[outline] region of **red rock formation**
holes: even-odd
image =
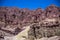
[[[18,34],[21,30],[23,30],[24,26],[29,25],[34,23],[37,23],[40,22],[42,20],[46,19],[46,18],[60,18],[60,7],[57,7],[53,5],[46,8],[45,10],[43,10],[41,8],[39,8],[35,10],[30,10],[25,8],[24,9],[20,9],[15,7],[0,7],[0,29],[2,31],[11,34],[15,35]],[[18,30],[20,30],[19,32]],[[17,30],[17,29],[19,29]],[[9,32],[10,32],[10,33]],[[4,34],[5,34],[5,33]],[[5,35],[4,36],[5,36]]]

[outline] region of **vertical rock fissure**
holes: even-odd
[[[6,14],[4,14],[5,20],[5,28],[7,24],[6,21],[7,23],[6,17],[7,19]]]
[[[36,36],[35,27],[33,27],[34,31],[33,29],[34,33],[35,38],[38,38]]]

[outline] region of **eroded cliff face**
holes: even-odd
[[[60,20],[58,19],[52,18],[54,19],[46,19],[48,20],[45,19],[40,22],[35,24],[31,26],[30,31],[28,32],[30,40],[43,38],[44,37],[49,37],[47,38],[55,36],[60,36],[60,21],[59,23]]]
[[[58,35],[59,37],[60,33],[59,35],[60,31],[60,7],[57,7],[53,5],[52,5],[48,7],[44,10],[43,10],[40,8],[39,8],[35,10],[31,10],[24,8],[25,9],[21,9],[14,7],[0,7],[0,38],[1,40],[4,39],[4,36],[14,36],[18,34],[23,31],[26,27],[30,25],[30,29],[28,33],[29,36],[27,37],[31,40],[38,39],[44,37],[49,37],[57,35],[56,36]],[[33,25],[32,26],[32,24],[33,24]]]

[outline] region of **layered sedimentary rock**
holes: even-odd
[[[39,39],[43,37],[49,37],[47,38],[55,36],[60,36],[60,23],[58,19],[53,19],[55,18],[51,19],[45,19],[40,22],[35,24],[31,26],[29,33],[28,31],[29,37],[31,40],[35,39]]]
[[[31,10],[24,8],[25,9],[21,9],[14,7],[0,7],[0,38],[3,39],[4,39],[4,36],[14,36],[21,32],[22,31],[27,27],[25,26],[31,25],[30,28],[29,32],[28,33],[29,37],[28,35],[29,40],[40,39],[38,38],[47,37],[56,36],[54,35],[59,36],[60,34],[59,35],[60,31],[60,7],[57,7],[53,5],[52,5],[48,7],[44,10],[43,10],[40,8],[39,8],[35,10]],[[32,24],[33,24],[33,25],[32,26]]]

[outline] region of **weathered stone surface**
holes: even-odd
[[[14,36],[17,35],[18,33],[25,29],[25,27],[32,24],[34,24],[34,25],[32,25],[30,30],[28,34],[29,34],[29,37],[31,39],[31,38],[34,40],[35,37],[37,39],[37,38],[41,38],[41,37],[51,37],[52,36],[58,35],[59,36],[60,35],[60,7],[56,7],[56,6],[52,5],[46,8],[45,10],[43,10],[41,8],[39,8],[35,10],[30,10],[25,8],[24,9],[20,9],[15,7],[0,7],[0,31],[2,31],[3,34],[0,34],[0,35],[3,35],[4,34],[4,36],[3,37],[1,36],[0,37],[4,38],[4,36],[6,36],[7,33],[7,36],[12,36],[12,35]],[[34,23],[35,23],[35,24]],[[1,32],[0,32],[1,33]],[[47,33],[47,34],[46,34]]]

